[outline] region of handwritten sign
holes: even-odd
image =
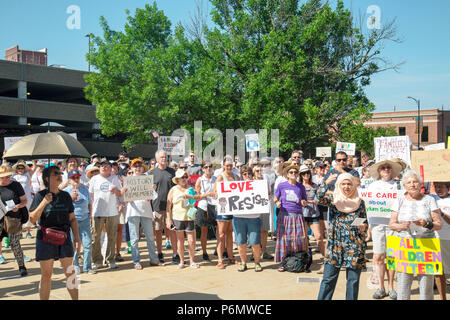
[[[154,191],[153,186],[153,176],[148,176],[144,175],[142,176],[134,176],[124,177],[124,186],[128,189],[124,196],[124,201],[147,200],[152,200]]]
[[[268,185],[266,180],[256,180],[254,181],[235,181],[218,183],[217,188],[218,198],[217,213],[221,215],[248,214],[261,214],[270,213],[270,203],[268,193]]]
[[[342,151],[346,153],[348,155],[355,155],[356,148],[356,144],[355,143],[341,142],[337,142],[336,147],[336,153]]]
[[[4,148],[7,152],[11,146],[23,137],[4,137]]]
[[[328,158],[332,156],[332,151],[331,147],[317,147],[316,150],[316,157],[328,157]]]
[[[424,173],[424,182],[443,182],[450,181],[450,149],[445,149],[443,150],[419,151],[413,151],[411,157],[412,155],[412,169],[416,171],[416,172],[420,172],[420,166],[423,165]]]
[[[398,197],[398,192],[390,190],[391,191],[387,191],[380,189],[369,190],[367,189],[358,189],[360,197],[364,200],[366,207],[367,217],[369,224],[376,224],[389,225],[389,222],[392,210],[390,209]]]
[[[409,136],[397,136],[395,137],[384,137],[374,138],[375,159],[377,163],[378,162],[383,159],[389,159],[398,158],[402,159],[406,163],[411,166],[411,141]]]
[[[438,275],[442,275],[442,259],[440,245],[440,239],[436,238],[426,238],[418,239],[397,237],[388,235],[387,238],[387,249],[386,253],[387,263],[387,269],[409,274]]]
[[[159,136],[158,139],[158,150],[164,150],[167,154],[168,155],[176,155],[181,156],[185,154],[185,139],[184,137],[176,136]]]
[[[249,134],[245,136],[246,138],[246,146],[247,152],[258,151],[260,151],[259,135],[257,134]]]

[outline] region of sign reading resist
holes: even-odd
[[[253,181],[235,181],[218,183],[217,188],[218,199],[217,214],[224,215],[232,215],[237,214],[241,215],[250,214],[265,214],[270,212],[270,205],[267,180],[255,180]]]
[[[124,196],[124,201],[147,200],[152,200],[154,191],[153,186],[153,176],[141,175],[143,176],[134,176],[124,177],[124,186],[128,189]]]

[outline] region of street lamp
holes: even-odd
[[[91,49],[90,51],[91,47],[91,36],[93,36],[93,34],[91,33],[88,34],[84,37],[87,37],[89,41],[89,49],[88,64],[88,72],[90,72],[90,57]]]
[[[414,100],[417,104],[418,108],[418,118],[417,122],[418,122],[417,126],[418,136],[418,151],[420,147],[420,133],[421,135],[420,128],[420,100],[414,98],[410,96],[409,96],[406,98]]]

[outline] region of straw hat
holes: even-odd
[[[378,172],[378,168],[381,166],[386,165],[390,165],[392,168],[391,179],[392,179],[398,176],[401,172],[403,170],[401,165],[399,163],[384,159],[369,167],[369,172],[372,177],[377,180],[381,178]]]
[[[1,165],[3,166],[0,166],[0,177],[4,177],[11,176],[13,173],[10,167],[5,165]]]
[[[184,176],[187,175],[187,172],[182,169],[178,169],[175,174],[175,177],[172,178],[172,182],[175,184],[178,184],[178,180]]]
[[[407,166],[407,165],[402,159],[398,158],[394,158],[390,160],[393,162],[399,163],[402,167],[402,170],[405,170]]]
[[[96,173],[96,171],[100,172],[100,169],[98,167],[94,167],[92,168],[91,168],[87,170],[86,171],[86,177],[89,179],[91,179],[95,171]]]
[[[294,169],[298,171],[299,173],[300,171],[300,167],[294,164],[289,164],[289,165],[283,168],[283,176],[287,177],[287,172],[292,169]],[[309,171],[309,168],[308,169]]]
[[[19,166],[23,166],[25,168],[26,172],[29,172],[30,168],[29,167],[26,163],[25,161],[21,160],[19,160],[13,167],[12,165],[12,169],[15,173],[16,172],[16,168]]]
[[[299,172],[301,173],[311,171],[310,167],[306,165],[302,164],[300,167],[300,168]]]

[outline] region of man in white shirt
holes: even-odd
[[[111,269],[117,268],[115,261],[115,247],[117,231],[117,227],[119,220],[118,209],[119,197],[123,196],[121,183],[117,176],[111,174],[111,164],[107,161],[103,161],[100,165],[100,173],[92,178],[89,183],[89,191],[93,201],[92,210],[92,234],[93,240],[92,251],[93,270],[97,269],[102,266],[103,258],[101,252],[101,233],[105,224],[107,236],[107,247],[105,259]]]

